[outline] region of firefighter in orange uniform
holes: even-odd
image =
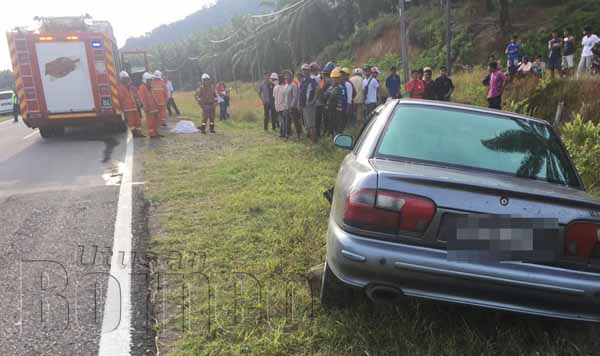
[[[120,82],[118,88],[119,95],[121,106],[127,121],[128,126],[134,137],[145,137],[141,131],[141,116],[137,108],[135,96],[138,95],[132,90],[136,90],[131,85],[130,77],[127,72],[121,71],[119,74]]]
[[[166,82],[162,79],[162,75],[161,71],[157,70],[154,73],[154,78],[152,81],[152,91],[155,98],[159,107],[159,118],[162,126],[167,126],[167,116],[168,92]]]
[[[199,128],[204,135],[206,131],[207,121],[210,125],[210,132],[215,134],[215,115],[217,100],[217,95],[214,87],[211,83],[210,76],[207,74],[203,74],[201,78],[201,82],[195,94],[195,99],[202,109],[203,113],[203,120],[201,125]]]
[[[164,137],[158,133],[158,126],[160,125],[159,108],[157,101],[152,92],[152,83],[154,76],[147,72],[143,74],[142,80],[143,84],[138,88],[138,96],[142,104],[145,113],[148,130],[148,134],[151,138]]]

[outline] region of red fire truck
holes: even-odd
[[[122,117],[117,86],[117,76],[121,68],[117,45],[113,35],[111,25],[105,21],[94,21],[88,16],[79,17],[36,18],[40,23],[39,30],[31,31],[18,29],[8,32],[7,36],[23,121],[31,128],[39,128],[42,137],[51,137],[64,135],[65,127],[86,124],[103,124],[123,131],[126,127]]]

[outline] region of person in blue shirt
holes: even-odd
[[[390,70],[390,74],[386,80],[386,87],[388,91],[391,98],[394,99],[398,99],[402,97],[401,92],[401,78],[397,73],[397,69],[394,65]]]
[[[511,41],[507,46],[505,52],[507,56],[507,67],[510,68],[514,66],[517,66],[521,59],[520,54],[521,46],[518,42],[518,36],[514,35],[516,36],[513,36]]]

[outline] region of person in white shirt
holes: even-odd
[[[362,70],[361,68],[355,68],[353,72],[354,74],[350,80],[352,83],[356,91],[356,94],[354,98],[353,113],[353,122],[361,128],[364,120],[364,102]]]
[[[172,111],[174,110],[178,117],[179,115],[180,117],[180,112],[177,106],[173,97],[174,89],[174,87],[172,81],[166,76],[165,76],[168,95],[167,108],[170,117],[171,115],[172,117]]]
[[[280,127],[280,137],[285,139],[286,135],[285,118],[287,108],[288,109],[287,105],[286,94],[288,84],[286,76],[278,76],[276,81],[274,80],[275,85],[273,91],[274,100],[275,104],[275,111],[276,111]]]
[[[592,33],[592,28],[588,25],[584,30],[584,36],[582,40],[582,46],[583,46],[581,58],[578,69],[578,77],[580,77],[585,73],[589,73],[591,69],[594,55],[592,50],[596,44],[600,42],[600,38],[596,35]]]
[[[517,70],[517,73],[521,75],[527,75],[531,73],[532,69],[532,64],[528,57],[524,57]]]
[[[379,83],[377,77],[380,72],[377,67],[371,67],[371,76],[365,79],[363,83],[364,95],[365,100],[364,101],[366,108],[366,114],[367,118],[376,108],[378,103],[378,95]]]

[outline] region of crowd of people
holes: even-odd
[[[139,87],[135,85],[126,71],[119,72],[120,82],[118,88],[120,100],[127,124],[134,137],[147,137],[141,132],[142,110],[145,114],[149,137],[154,138],[164,137],[159,132],[159,126],[167,127],[167,119],[175,113],[178,117],[180,113],[173,96],[174,90],[173,82],[158,70],[153,73],[145,72],[142,77],[142,83]],[[195,99],[203,112],[203,122],[198,128],[203,133],[207,133],[207,124],[211,133],[215,133],[215,126],[216,106],[220,107],[220,120],[227,120],[230,116],[229,112],[230,98],[229,90],[223,81],[213,85],[209,74],[203,74],[195,94]]]
[[[368,119],[378,105],[390,99],[402,99],[401,80],[396,67],[391,67],[383,88],[379,81],[380,68],[366,65],[362,68],[351,69],[339,66],[330,61],[322,67],[318,63],[304,64],[296,75],[290,70],[286,70],[281,73],[266,73],[264,79],[258,87],[258,94],[263,105],[264,117],[263,127],[266,132],[270,128],[279,132],[280,137],[287,140],[293,135],[299,140],[304,130],[313,143],[323,136],[334,136],[342,132],[349,126],[362,126]],[[433,71],[430,67],[414,71],[411,78],[405,85],[405,92],[408,98],[449,101],[454,90],[454,85],[448,75],[446,68],[442,67],[438,78],[433,81]]]
[[[502,109],[502,96],[507,83],[513,78],[521,78],[532,76],[543,77],[548,70],[551,76],[571,77],[576,74],[577,79],[590,74],[600,74],[600,37],[594,34],[591,27],[585,26],[581,42],[582,49],[580,60],[575,73],[575,55],[577,51],[577,41],[571,29],[565,30],[561,39],[557,31],[552,32],[547,47],[548,51],[547,62],[544,61],[541,54],[537,55],[533,61],[527,56],[522,55],[523,47],[516,35],[512,37],[505,50],[507,67],[506,71],[502,71],[502,63],[491,55],[489,62],[489,74],[484,78],[483,83],[488,89],[487,96],[489,107],[495,109]]]
[[[142,83],[139,87],[135,85],[126,71],[119,72],[119,83],[118,88],[120,103],[128,126],[134,137],[146,137],[142,132],[142,108],[145,115],[148,132],[148,136],[152,138],[159,138],[164,136],[159,133],[159,126],[167,126],[167,119],[175,112],[178,116],[180,112],[173,97],[174,89],[172,82],[157,69],[153,74],[147,72],[142,75]]]
[[[349,126],[363,127],[376,107],[390,99],[402,99],[402,81],[393,65],[383,84],[379,82],[380,68],[368,65],[352,69],[329,62],[323,66],[314,62],[301,65],[301,70],[294,75],[293,71],[285,70],[280,73],[267,73],[257,89],[264,111],[264,130],[278,130],[280,137],[287,140],[294,134],[299,141],[304,131],[313,143],[321,137],[338,135]],[[545,63],[541,54],[532,61],[529,57],[520,55],[524,49],[515,35],[505,49],[507,70],[502,70],[502,63],[492,56],[489,61],[489,73],[482,82],[487,88],[487,98],[490,108],[501,109],[503,92],[508,81],[514,77],[536,76],[541,77],[548,71],[554,76],[571,76],[577,73],[577,77],[600,70],[600,38],[592,32],[591,27],[585,27],[581,43],[582,52],[577,71],[575,67],[576,40],[569,28],[561,39],[554,31],[548,43],[548,59]],[[141,106],[147,115],[149,137],[161,137],[157,126],[166,126],[167,117],[172,115],[172,108],[179,116],[179,111],[173,99],[173,84],[159,71],[143,74],[143,85],[136,89],[132,84],[126,72],[121,72],[119,91],[124,112],[134,136],[141,137]],[[410,79],[404,84],[404,96],[413,99],[450,101],[455,88],[446,68],[441,66],[436,79],[431,66],[411,71]],[[198,127],[202,133],[215,132],[216,107],[220,107],[220,120],[226,120],[229,116],[228,110],[230,101],[229,91],[223,81],[213,85],[209,74],[203,74],[194,98],[202,109],[203,117],[202,124]]]

